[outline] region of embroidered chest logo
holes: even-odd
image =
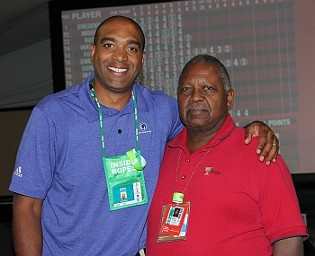
[[[147,124],[143,122],[142,121],[139,125],[139,134],[151,133],[152,131],[148,128],[148,124]]]

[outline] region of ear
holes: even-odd
[[[228,110],[229,110],[233,107],[234,103],[234,91],[232,88],[230,89],[226,92],[226,97]]]
[[[94,63],[94,58],[95,48],[96,48],[95,44],[91,44],[90,49],[90,59],[91,63]]]
[[[146,57],[146,53],[147,52],[143,51],[142,61],[141,61],[143,66],[144,62],[144,61]]]

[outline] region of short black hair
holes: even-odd
[[[126,16],[118,15],[114,15],[116,16],[112,16],[102,21],[97,28],[94,35],[94,43],[96,46],[99,35],[99,31],[102,26],[109,21],[116,19],[123,19],[127,20],[133,24],[137,27],[142,36],[143,45],[142,46],[142,51],[144,51],[145,45],[145,36],[143,31],[139,24],[134,20]]]

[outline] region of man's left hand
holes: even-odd
[[[262,162],[266,159],[266,165],[270,165],[272,161],[273,162],[276,162],[277,154],[278,156],[279,146],[279,141],[278,139],[271,128],[264,123],[260,121],[254,121],[245,127],[245,144],[249,144],[251,142],[251,138],[255,136],[260,136],[260,137],[256,151],[260,156],[259,160]]]

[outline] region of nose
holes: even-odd
[[[114,51],[112,56],[114,60],[119,61],[117,62],[122,62],[127,60],[128,58],[128,56],[125,48],[123,47],[116,47],[116,49]]]
[[[190,101],[195,102],[200,101],[204,99],[202,93],[201,94],[200,90],[196,89],[195,88],[192,92],[191,96]]]

